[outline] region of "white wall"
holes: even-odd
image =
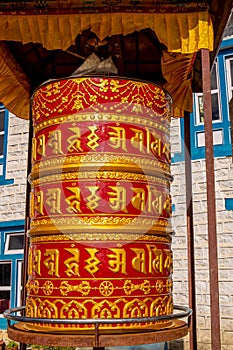
[[[14,183],[10,185],[6,185],[0,186],[0,221],[21,220],[25,219],[25,197],[26,185],[27,163],[28,135],[28,128],[29,124],[28,121],[18,118],[9,113],[9,124],[8,143],[7,156],[6,179],[13,179]]]

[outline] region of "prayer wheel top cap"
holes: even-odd
[[[77,114],[108,114],[115,113],[128,116],[139,116],[145,118],[151,118],[169,129],[170,124],[172,100],[169,93],[160,86],[149,82],[117,77],[91,76],[84,76],[82,77],[70,77],[46,82],[36,89],[32,97],[32,114],[34,126],[42,122],[52,118],[56,118],[60,116],[66,117]]]
[[[33,100],[34,96],[38,89],[47,85],[51,83],[59,82],[64,80],[75,79],[81,79],[79,80],[88,79],[106,79],[104,80],[115,79],[121,81],[123,80],[126,81],[145,84],[149,84],[153,86],[157,87],[163,90],[168,98],[169,98],[172,104],[173,100],[173,99],[170,93],[161,85],[156,83],[141,79],[136,79],[122,76],[114,75],[106,75],[108,76],[97,74],[93,74],[91,75],[82,75],[84,76],[77,75],[73,75],[57,79],[50,79],[44,82],[34,89],[33,94],[32,92],[31,100]]]

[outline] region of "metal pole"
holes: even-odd
[[[28,148],[28,152],[27,173],[27,177],[26,182],[27,180],[26,191],[26,201],[25,216],[25,220],[24,241],[24,259],[23,264],[22,285],[21,305],[26,305],[26,296],[27,270],[28,266],[27,265],[28,258],[29,240],[27,233],[28,230],[30,225],[29,204],[30,192],[30,186],[28,181],[27,181],[29,173],[30,173],[31,169],[31,154],[32,144],[31,146],[33,133],[32,122],[31,118],[30,116],[29,125],[29,133]],[[20,350],[26,350],[26,344],[20,343]]]
[[[193,210],[192,187],[192,169],[191,158],[190,135],[190,113],[185,112],[184,119],[184,130],[185,152],[185,168],[186,190],[186,211],[187,233],[187,238],[188,260],[188,269],[189,301],[189,306],[193,311],[193,312],[190,318],[190,350],[193,350],[197,349],[197,342],[196,319],[196,304],[195,281],[195,259],[194,238],[193,215]]]
[[[209,49],[201,49],[202,69],[202,79],[204,103],[204,116],[205,138],[206,162],[207,199],[208,229],[209,266],[210,290],[210,304],[211,326],[211,342],[213,350],[221,350],[220,329],[219,291],[218,278],[218,267],[217,244],[216,219],[215,187],[214,165],[213,144],[212,115],[211,90],[210,81],[210,64]]]

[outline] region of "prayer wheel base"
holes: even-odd
[[[67,334],[64,338],[64,334],[58,334],[28,331],[25,323],[20,322],[9,326],[7,331],[10,338],[21,343],[49,346],[83,347],[96,347],[123,346],[131,346],[135,345],[159,343],[161,342],[175,340],[183,337],[188,334],[188,325],[186,322],[179,320],[173,320],[173,326],[167,329],[153,330],[145,332],[134,332],[128,333],[125,331],[115,333],[111,332],[108,333],[99,331],[97,332],[82,334],[78,332],[75,334]]]

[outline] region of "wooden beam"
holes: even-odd
[[[201,49],[202,65],[203,96],[204,100],[204,116],[205,138],[206,164],[207,199],[208,232],[209,267],[210,305],[211,327],[211,338],[212,350],[221,350],[220,327],[219,293],[218,276],[218,266],[217,243],[216,216],[215,186],[214,164],[213,143],[212,116],[211,88],[210,83],[210,57],[209,50],[205,49]]]
[[[196,309],[195,272],[195,260],[194,237],[193,212],[193,207],[192,184],[192,170],[191,155],[190,132],[190,113],[185,111],[184,120],[184,130],[185,152],[185,172],[186,194],[186,211],[187,233],[187,238],[188,260],[188,270],[189,302],[189,306],[192,310],[192,314],[190,320],[190,325],[189,329],[190,331],[189,335],[190,343],[189,341],[190,350],[197,350],[197,341],[196,318]]]

